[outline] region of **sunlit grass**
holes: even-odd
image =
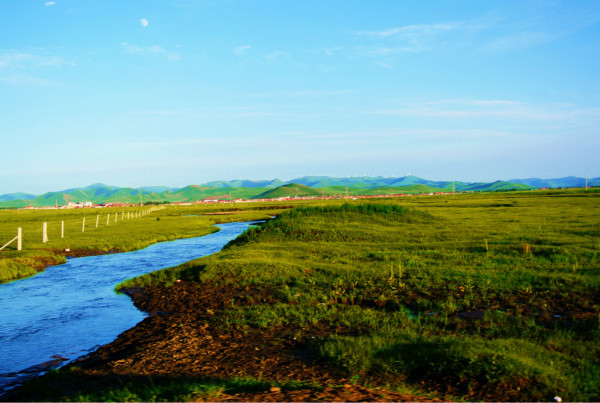
[[[600,399],[600,235],[600,193],[571,192],[490,194],[408,198],[350,202],[341,200],[301,203],[294,211],[280,211],[278,217],[248,231],[217,254],[130,280],[119,287],[169,286],[179,280],[255,290],[269,290],[269,302],[258,298],[232,299],[223,310],[210,317],[213,325],[225,330],[285,328],[313,354],[354,382],[433,393],[444,399],[484,400],[488,394],[510,400],[551,400],[557,395],[566,400],[596,401]],[[93,395],[100,400],[128,397],[132,387],[126,386],[122,395]],[[310,337],[312,328],[332,329],[316,338]],[[134,395],[143,400],[161,400],[163,395]]]
[[[0,210],[0,247],[17,235],[17,228],[22,227],[22,237],[23,251],[17,252],[16,241],[0,252],[0,283],[33,275],[48,265],[65,262],[63,255],[68,255],[67,249],[71,251],[88,251],[96,253],[119,252],[137,250],[158,242],[205,235],[218,230],[213,224],[226,222],[253,220],[268,218],[280,210],[278,205],[264,205],[265,210],[260,210],[254,205],[202,205],[155,207],[154,211],[143,216],[142,212],[148,212],[153,206],[121,208],[56,210]],[[43,222],[47,222],[47,233],[48,241],[43,243]],[[219,215],[205,215],[209,213],[220,213],[234,210],[235,214]]]
[[[434,388],[477,398],[496,388],[518,391],[524,400],[549,400],[558,394],[569,400],[595,400],[599,399],[600,309],[596,295],[600,295],[599,256],[600,203],[597,194],[553,194],[507,194],[385,200],[375,204],[358,201],[351,204],[336,202],[320,207],[302,207],[248,231],[227,246],[223,252],[174,269],[178,278],[195,281],[220,282],[273,289],[277,303],[236,306],[235,302],[216,319],[221,326],[267,328],[277,326],[297,327],[300,339],[304,328],[319,324],[356,330],[356,335],[333,335],[308,342],[324,360],[365,382],[399,382],[417,386],[424,380]],[[155,274],[146,280],[162,282]]]

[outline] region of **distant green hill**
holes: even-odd
[[[90,202],[97,204],[115,202],[131,204],[154,202],[192,202],[209,199],[232,199],[271,198],[302,196],[345,195],[372,195],[406,193],[427,193],[452,190],[454,185],[455,191],[495,191],[524,190],[544,186],[550,187],[557,186],[567,187],[574,184],[578,185],[585,184],[585,179],[572,177],[544,180],[532,178],[523,180],[468,183],[470,182],[433,181],[410,175],[402,177],[356,177],[340,178],[324,176],[307,176],[286,182],[277,179],[257,181],[247,180],[217,181],[207,183],[203,185],[191,185],[178,189],[161,186],[149,186],[138,188],[118,187],[97,183],[81,188],[68,189],[56,192],[51,192],[38,196],[27,194],[14,194],[0,195],[0,208],[16,208],[28,206],[38,207],[60,205],[65,205],[69,202]],[[588,186],[600,186],[600,178],[590,178]]]
[[[532,189],[530,185],[514,183],[505,181],[497,181],[492,183],[474,183],[462,186],[461,186],[456,190],[465,191],[500,191],[519,190],[523,190]]]
[[[177,202],[189,202],[213,198],[218,198],[223,200],[241,198],[251,198],[268,190],[266,187],[254,187],[250,188],[244,187],[229,187],[217,188],[205,186],[191,185],[170,193],[170,199]]]
[[[263,180],[259,181],[245,180],[221,181],[217,181],[209,182],[203,185],[204,186],[215,188],[238,188],[242,187],[249,188],[274,188],[282,185],[286,183],[278,179],[272,180]]]
[[[0,202],[5,201],[27,200],[35,199],[37,196],[32,194],[24,193],[10,193],[12,194],[8,194],[2,195],[0,197]]]
[[[381,187],[365,190],[359,193],[365,195],[372,195],[395,194],[413,194],[428,193],[439,192],[447,190],[433,187],[422,184],[413,184],[415,185],[401,186]]]
[[[273,189],[269,190],[254,197],[256,199],[271,199],[283,197],[308,196],[322,196],[327,193],[322,191],[309,187],[305,185],[294,183],[283,185]]]

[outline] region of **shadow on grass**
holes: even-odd
[[[265,381],[246,379],[225,379],[210,377],[197,378],[170,376],[108,375],[93,375],[83,373],[76,367],[54,370],[43,376],[26,382],[22,385],[0,396],[0,401],[179,401],[202,400],[216,400],[220,394],[257,393],[268,391],[275,384]],[[297,388],[315,388],[316,385],[300,384],[296,385],[287,385],[282,388],[290,390]]]

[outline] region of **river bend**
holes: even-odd
[[[221,231],[205,236],[158,243],[141,250],[131,252],[69,259],[65,264],[51,267],[36,276],[0,285],[0,394],[25,378],[36,376],[59,364],[82,356],[102,345],[110,343],[122,332],[134,326],[144,318],[145,314],[135,308],[128,296],[114,292],[114,286],[129,278],[176,265],[217,252],[229,241],[241,234],[251,223],[243,222],[217,225]]]

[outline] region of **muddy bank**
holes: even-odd
[[[264,389],[248,391],[225,388],[218,396],[207,396],[207,400],[245,401],[434,401],[428,398],[352,385],[344,372],[317,360],[308,345],[311,339],[335,332],[344,333],[345,329],[320,326],[302,329],[302,336],[297,338],[299,328],[292,326],[263,329],[251,328],[225,330],[216,324],[224,309],[233,303],[239,305],[273,302],[271,289],[236,288],[231,286],[181,282],[171,287],[149,287],[145,289],[128,290],[128,294],[139,308],[152,314],[135,327],[123,333],[113,342],[98,349],[93,353],[70,364],[60,371],[66,375],[49,381],[59,396],[49,397],[47,387],[42,390],[27,384],[0,398],[5,401],[60,400],[73,399],[84,391],[98,388],[117,387],[128,381],[139,380],[142,384],[150,379],[155,383],[162,380],[205,379],[221,380],[251,378],[265,382]],[[291,389],[277,387],[278,382],[298,381],[300,386]]]

